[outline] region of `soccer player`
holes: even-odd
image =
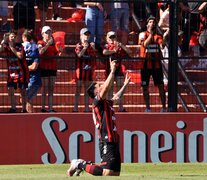
[[[93,112],[93,117],[94,123],[99,132],[99,148],[102,161],[100,165],[94,164],[81,159],[75,159],[71,161],[71,165],[68,171],[68,175],[71,176],[75,175],[78,176],[83,170],[93,175],[100,176],[119,176],[121,168],[121,161],[119,147],[119,136],[117,132],[116,121],[113,105],[114,102],[119,100],[130,81],[130,78],[127,73],[123,85],[121,88],[113,97],[110,101],[106,99],[107,95],[110,90],[113,82],[114,84],[114,79],[116,67],[116,61],[110,61],[111,71],[109,75],[103,85],[97,82],[93,82],[88,89],[88,94],[93,100],[92,108]]]

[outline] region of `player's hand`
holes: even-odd
[[[124,82],[124,85],[128,85],[130,81],[131,77],[129,75],[127,71]]]
[[[116,67],[116,60],[113,60],[112,62],[111,58],[109,59],[110,63],[111,72],[114,73],[115,73]]]

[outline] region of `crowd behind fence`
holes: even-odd
[[[95,56],[92,60],[95,65],[92,71],[93,79],[102,82],[106,79],[107,68],[106,68],[109,57],[103,54],[105,48],[107,43],[107,35],[110,40],[110,32],[114,32],[120,46],[128,48],[131,52],[125,55],[117,55],[113,58],[119,61],[121,59],[121,67],[124,73],[129,73],[131,77],[131,81],[123,98],[123,108],[119,103],[114,107],[121,112],[154,112],[167,111],[168,95],[168,82],[169,56],[169,38],[171,29],[177,28],[178,34],[177,40],[178,62],[178,102],[177,106],[179,112],[205,112],[207,100],[207,74],[206,45],[207,33],[206,28],[207,2],[199,1],[178,1],[178,26],[174,27],[170,23],[170,5],[169,1],[124,1],[112,6],[110,1],[93,1],[88,4],[81,1],[73,1],[69,2],[63,1],[48,2],[44,1],[29,1],[1,1],[0,36],[2,41],[6,33],[15,30],[17,37],[16,41],[22,43],[22,34],[26,28],[32,29],[35,36],[34,40],[39,46],[44,32],[43,27],[51,29],[52,33],[57,32],[64,32],[64,38],[61,39],[60,34],[58,44],[64,46],[62,51],[55,57],[51,57],[50,53],[46,55],[36,55],[44,59],[55,59],[57,66],[51,98],[42,99],[42,95],[43,87],[48,88],[48,84],[51,80],[45,81],[37,93],[33,100],[34,112],[91,112],[91,100],[89,100],[89,108],[85,108],[86,94],[84,90],[84,80],[80,81],[81,92],[77,92],[78,78],[77,59],[78,59],[76,51],[77,45],[80,41],[80,29],[87,28],[90,32],[90,37],[97,37],[92,40],[90,38],[88,42],[94,42],[95,46]],[[161,49],[163,58],[161,59],[163,72],[164,91],[166,95],[165,106],[163,106],[160,88],[155,86],[151,77],[148,88],[149,94],[150,109],[147,106],[141,72],[142,66],[145,59],[141,54],[142,48],[142,37],[144,42],[143,32],[147,32],[147,24],[150,18],[148,17],[155,17],[156,27],[154,33],[159,35],[165,42],[165,46]],[[24,112],[22,106],[22,97],[19,89],[15,90],[15,101],[16,107],[15,111],[11,111],[11,103],[12,99],[8,93],[7,82],[8,84],[8,62],[13,58],[4,52],[0,52],[0,112]],[[95,23],[87,24],[88,13],[98,10],[102,12],[103,7],[103,13],[99,18],[99,23],[96,28],[102,33],[98,40],[99,34],[94,34],[93,30]],[[114,19],[118,17],[116,10],[118,10],[121,18],[121,8],[126,19]],[[119,81],[114,83],[114,92],[116,92]],[[118,21],[128,23],[123,25],[115,25]],[[117,27],[122,28],[121,32]],[[52,103],[52,107],[48,106]]]

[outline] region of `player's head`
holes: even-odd
[[[97,93],[98,95],[101,90],[103,86],[102,87],[103,84],[96,82],[92,82],[92,83],[87,90],[87,92],[90,98],[91,96],[92,99],[96,98],[94,97],[97,96]]]
[[[91,97],[93,99],[94,99],[96,95],[95,92],[96,87],[97,83],[96,82],[92,82],[90,86],[88,87],[87,92],[90,98]]]

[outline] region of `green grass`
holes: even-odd
[[[122,164],[122,169],[120,177],[98,177],[102,179],[106,179],[115,180],[113,179],[124,180],[128,179],[131,180],[139,180],[147,179],[151,180],[172,179],[178,180],[181,179],[207,179],[207,164],[201,163],[194,163],[196,164],[188,163],[183,164],[169,163],[161,163],[157,164],[149,163],[134,163],[130,164]],[[92,176],[85,172],[78,177],[69,177],[65,174],[69,166],[68,164],[64,164],[60,165],[0,165],[0,179],[8,180],[15,179],[23,180],[25,179],[29,179],[42,180],[40,179],[49,180],[58,180],[71,179],[69,180],[76,179],[80,179],[84,180],[97,179],[97,177]]]

